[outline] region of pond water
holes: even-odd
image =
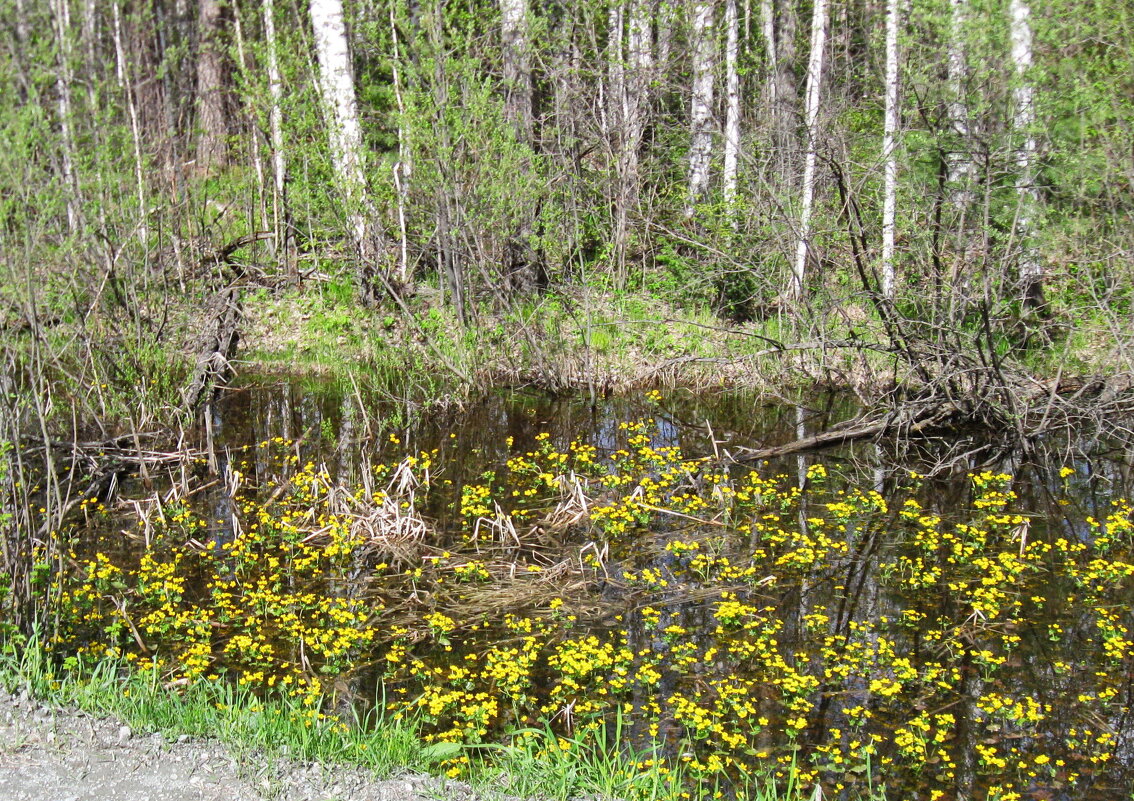
[[[188,472],[180,493],[91,519],[62,600],[67,646],[98,654],[109,647],[186,679],[227,674],[243,684],[338,700],[311,713],[329,717],[382,696],[390,713],[414,716],[438,742],[526,737],[533,728],[555,731],[565,749],[621,729],[620,747],[638,753],[643,768],[661,761],[691,781],[744,789],[747,775],[770,770],[824,786],[829,797],[860,798],[884,786],[889,798],[1112,798],[1129,796],[1134,764],[1129,716],[1134,690],[1134,528],[1127,503],[1130,467],[1116,453],[1003,460],[992,465],[954,459],[958,442],[931,443],[899,456],[871,443],[750,467],[730,463],[728,455],[813,433],[857,413],[853,400],[837,395],[809,397],[799,406],[766,403],[742,394],[655,393],[599,400],[500,392],[462,410],[406,418],[396,405],[363,398],[355,389],[263,380],[226,394],[211,410],[201,437],[211,456]],[[946,449],[952,470],[922,478]],[[468,756],[455,756],[445,767],[458,776]]]

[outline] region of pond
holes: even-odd
[[[851,398],[815,395],[795,407],[730,393],[696,396],[679,391],[598,400],[500,392],[462,410],[406,418],[396,404],[365,398],[355,388],[263,380],[230,392],[211,409],[201,436],[207,455],[178,473],[177,487],[106,510],[92,501],[60,594],[62,648],[96,656],[115,652],[140,665],[159,665],[175,683],[222,676],[267,691],[285,690],[309,701],[312,719],[350,718],[379,698],[388,713],[419,719],[431,741],[472,743],[554,730],[564,750],[618,731],[618,746],[695,781],[742,793],[751,776],[771,771],[840,798],[865,797],[883,787],[889,798],[1113,798],[1126,795],[1134,777],[1129,715],[1134,687],[1134,542],[1128,465],[1114,454],[979,463],[953,460],[952,470],[924,478],[949,442],[895,455],[871,443],[774,463],[736,464],[728,456],[811,433],[856,414]],[[470,752],[455,752],[444,768],[459,777]]]

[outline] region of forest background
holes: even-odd
[[[503,326],[525,354],[506,367],[528,377],[555,372],[553,340],[566,339],[566,351],[620,350],[618,326],[684,316],[711,327],[740,323],[777,345],[878,339],[882,324],[903,320],[913,335],[971,351],[971,339],[1050,367],[1072,356],[1076,371],[1128,362],[1134,107],[1131,12],[1127,3],[1013,0],[620,2],[296,2],[7,0],[3,10],[0,220],[5,332],[42,334],[43,361],[65,364],[76,387],[129,385],[191,369],[204,318],[199,301],[238,286],[223,297],[263,324],[243,326],[248,344],[279,361],[389,362],[394,329],[429,348],[418,367],[438,361],[466,383],[485,361],[466,351],[497,352]],[[637,337],[669,357],[702,354],[672,324]]]
[[[942,396],[965,417],[1017,428],[1026,415],[1011,398],[1051,411],[1050,397],[1083,388],[1066,377],[1129,371],[1133,351],[1129,324],[1134,195],[1134,11],[1127,3],[1006,0],[718,0],[714,2],[298,2],[5,0],[0,9],[0,257],[4,407],[0,440],[105,437],[171,425],[186,418],[236,368],[335,371],[415,408],[500,383],[602,392],[655,383],[750,384],[773,390],[824,383],[853,389],[866,401],[921,385],[933,401],[910,420],[941,419]]]

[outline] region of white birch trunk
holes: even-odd
[[[817,152],[820,94],[827,29],[828,15],[827,0],[815,0],[813,11],[810,52],[806,79],[805,110],[807,134],[807,148],[803,181],[799,233],[791,286],[788,293],[791,298],[802,297],[807,258],[810,250],[811,220],[813,209]]]
[[[651,36],[650,0],[631,0],[624,20],[627,36],[627,61],[621,80],[623,94],[620,104],[621,128],[613,138],[617,143],[617,184],[615,202],[615,230],[614,235],[615,257],[620,277],[625,275],[625,247],[629,225],[630,210],[637,204],[639,191],[639,152],[643,137],[654,63]]]
[[[685,213],[686,218],[693,216],[696,204],[701,201],[708,189],[712,149],[714,83],[713,79],[714,45],[713,25],[714,21],[714,4],[711,0],[694,3],[693,12],[692,46],[693,56],[693,77],[691,97],[691,140],[688,177],[688,201]]]
[[[738,66],[739,44],[739,24],[736,0],[726,0],[725,11],[726,39],[726,96],[727,100],[724,151],[724,160],[722,180],[723,195],[733,229],[737,228],[738,223],[736,206],[738,181],[737,177],[740,142],[740,92]]]
[[[976,172],[970,149],[971,141],[971,127],[969,111],[965,100],[968,78],[967,54],[965,45],[969,16],[969,0],[950,0],[950,30],[948,46],[948,76],[949,100],[947,108],[949,123],[959,141],[959,147],[951,150],[946,157],[946,177],[950,187],[950,198],[954,207],[962,212],[972,203]]]
[[[766,66],[767,71],[766,80],[766,99],[768,108],[774,109],[777,104],[777,76],[778,72],[777,51],[775,36],[775,18],[773,0],[760,0],[760,19],[761,29],[765,44]]]
[[[84,0],[82,12],[82,38],[85,45],[87,62],[92,70],[98,62],[98,40],[96,6],[96,0]],[[98,95],[95,81],[88,81],[88,100],[89,108],[93,109],[97,108],[97,101]]]
[[[623,44],[624,40],[624,8],[622,2],[613,2],[608,12],[607,79],[605,111],[607,133],[615,142],[622,131],[622,115],[625,92],[625,60]]]
[[[500,0],[502,36],[502,54],[505,95],[505,111],[521,142],[530,142],[532,133],[532,82],[528,51],[528,0]]]
[[[642,140],[649,101],[649,91],[654,67],[651,37],[651,20],[649,0],[631,0],[628,24],[628,74],[625,78],[625,100],[624,105],[625,127],[625,140],[623,146],[626,175],[631,182],[637,182],[638,153]],[[636,186],[631,188],[632,193],[636,193]]]
[[[319,71],[319,84],[328,119],[331,158],[355,243],[364,259],[372,257],[366,195],[361,130],[341,0],[310,0],[310,11]]]
[[[119,4],[116,0],[112,6],[117,80],[125,98],[130,122],[134,156],[136,189],[138,204],[138,214],[139,238],[143,243],[148,237],[146,222],[147,216],[144,172],[141,145],[141,132],[133,88],[124,51]]]
[[[291,257],[290,242],[291,234],[286,195],[287,161],[282,129],[282,82],[279,64],[277,39],[275,23],[274,0],[262,0],[262,17],[264,32],[269,94],[269,131],[274,191],[273,210],[273,229],[276,235],[276,255],[286,260],[288,273],[294,278],[294,262]]]
[[[405,108],[401,87],[401,69],[400,48],[393,4],[390,8],[390,24],[393,53],[393,82],[396,102],[398,110],[398,126],[399,160],[393,166],[393,175],[398,202],[398,216],[400,240],[400,253],[398,279],[400,286],[406,286],[409,280],[408,236],[405,211],[409,198],[409,183],[412,177],[413,166]]]
[[[1034,218],[1039,204],[1035,165],[1037,146],[1034,132],[1035,124],[1034,89],[1031,79],[1033,37],[1030,22],[1030,7],[1027,0],[1009,0],[1011,53],[1015,74],[1013,129],[1018,139],[1015,156],[1016,166],[1015,186],[1018,198],[1016,229],[1019,245],[1018,269],[1025,305],[1035,306],[1043,303],[1043,270],[1034,249]]]
[[[895,284],[895,232],[897,171],[896,142],[899,124],[898,91],[899,86],[898,57],[898,40],[900,24],[900,0],[887,0],[886,44],[885,49],[886,72],[885,79],[885,113],[882,155],[884,166],[884,191],[882,233],[882,266],[881,287],[883,297],[893,300]]]
[[[69,232],[73,234],[79,230],[80,219],[75,170],[75,148],[72,127],[73,112],[72,107],[71,28],[69,0],[52,0],[51,6],[52,18],[57,47],[56,89],[61,139],[61,158],[67,219]]]

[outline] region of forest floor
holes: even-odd
[[[160,733],[135,732],[115,718],[99,718],[80,711],[47,706],[25,693],[11,695],[0,688],[0,798],[10,801],[246,801],[427,801],[476,801],[480,796],[466,784],[416,774],[377,780],[368,770],[266,758],[259,751],[241,754],[213,741],[183,737],[170,741]]]

